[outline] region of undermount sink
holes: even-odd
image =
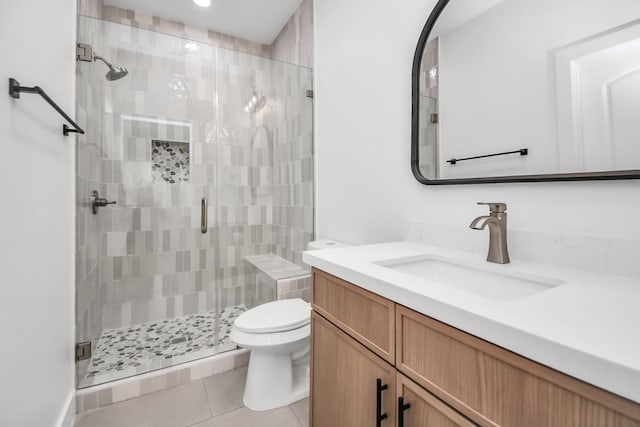
[[[512,301],[542,292],[563,284],[562,280],[509,270],[503,266],[487,264],[487,266],[471,265],[456,261],[432,256],[423,256],[380,261],[377,264],[390,269],[471,293],[490,299],[498,301]]]

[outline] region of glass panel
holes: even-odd
[[[437,121],[438,123],[437,106],[437,101],[434,97],[420,95],[420,117],[426,118],[420,122],[419,145],[419,154],[420,168],[424,176],[434,180],[438,175],[438,140],[437,138],[438,134]]]
[[[78,62],[78,112],[89,133],[78,139],[78,251],[79,271],[77,287],[78,341],[93,341],[93,355],[90,361],[79,364],[78,385],[83,387],[129,376],[214,354],[218,343],[219,314],[213,275],[215,259],[211,233],[201,233],[201,202],[205,196],[214,211],[216,158],[214,127],[214,53],[210,45],[82,16],[79,21],[79,41],[92,44],[94,52],[115,65],[128,68],[128,75],[116,81],[104,79],[108,68],[101,62]],[[103,197],[118,202],[93,215],[87,205],[92,190],[98,190]]]
[[[236,306],[248,308],[277,299],[304,295],[304,291],[295,294],[281,279],[309,276],[308,268],[302,263],[302,252],[313,238],[314,225],[312,107],[312,99],[305,95],[312,86],[311,69],[216,47],[217,65],[216,76],[217,86],[218,177],[217,245],[220,256],[216,278],[222,294],[221,301],[225,307]]]

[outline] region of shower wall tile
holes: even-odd
[[[78,15],[83,16],[88,16],[98,18],[102,18],[103,16],[104,0],[77,0],[77,9]]]
[[[254,114],[247,112],[244,107],[254,94],[267,94],[271,92],[271,61],[260,57],[246,55],[217,47],[217,85],[218,123],[216,129],[218,162],[217,179],[217,211],[218,239],[215,246],[220,249],[215,279],[220,289],[222,304],[238,303],[253,306],[258,298],[255,293],[255,276],[246,273],[242,263],[245,256],[271,252],[272,236],[271,232],[273,196],[272,130],[265,110]],[[268,298],[270,288],[263,288],[260,298]],[[275,297],[275,286],[270,293]]]
[[[314,227],[313,158],[313,142],[311,117],[312,99],[305,97],[306,90],[311,88],[311,71],[301,68],[292,72],[290,64],[274,63],[273,84],[278,100],[279,111],[273,114],[274,128],[274,156],[273,237],[273,253],[302,266],[302,253],[313,238]]]
[[[277,299],[301,298],[308,302],[310,297],[310,275],[307,269],[292,263],[277,255],[271,254],[266,255],[262,254],[255,256],[248,256],[244,258],[245,280],[244,290],[245,294],[245,306],[249,308]]]
[[[276,299],[277,291],[277,280],[264,272],[254,267],[247,267],[247,274],[245,278],[245,285],[243,289],[245,293],[244,298],[246,307],[250,309],[257,306]]]
[[[137,11],[130,10],[104,4],[103,0],[79,0],[79,15],[104,19],[128,26],[167,34],[183,38],[239,51],[245,53],[267,57],[271,56],[271,47],[217,32],[188,25]]]
[[[304,0],[291,18],[284,27],[271,45],[271,58],[277,60],[312,68],[314,63],[313,15],[313,0]]]
[[[314,51],[313,28],[313,0],[306,0],[302,3],[282,29],[271,45],[264,45],[225,34],[154,16],[138,11],[125,9],[110,5],[104,5],[104,0],[78,0],[78,15],[102,19],[136,28],[167,34],[240,52],[260,56],[307,67],[313,68]]]
[[[278,280],[277,285],[277,300],[299,298],[307,302],[310,302],[311,283],[311,275],[302,276],[291,278]]]

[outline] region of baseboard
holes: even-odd
[[[76,408],[76,392],[74,388],[69,394],[66,400],[63,411],[62,411],[56,424],[57,427],[73,427],[75,422]]]

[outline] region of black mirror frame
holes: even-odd
[[[412,72],[412,105],[411,128],[411,166],[412,172],[417,181],[426,185],[484,184],[491,183],[534,182],[567,181],[610,180],[640,179],[640,170],[609,171],[601,172],[571,173],[524,175],[450,179],[429,179],[423,176],[419,167],[419,131],[420,71],[423,54],[428,38],[437,20],[449,2],[449,0],[439,0],[428,18],[419,38],[413,61]]]

